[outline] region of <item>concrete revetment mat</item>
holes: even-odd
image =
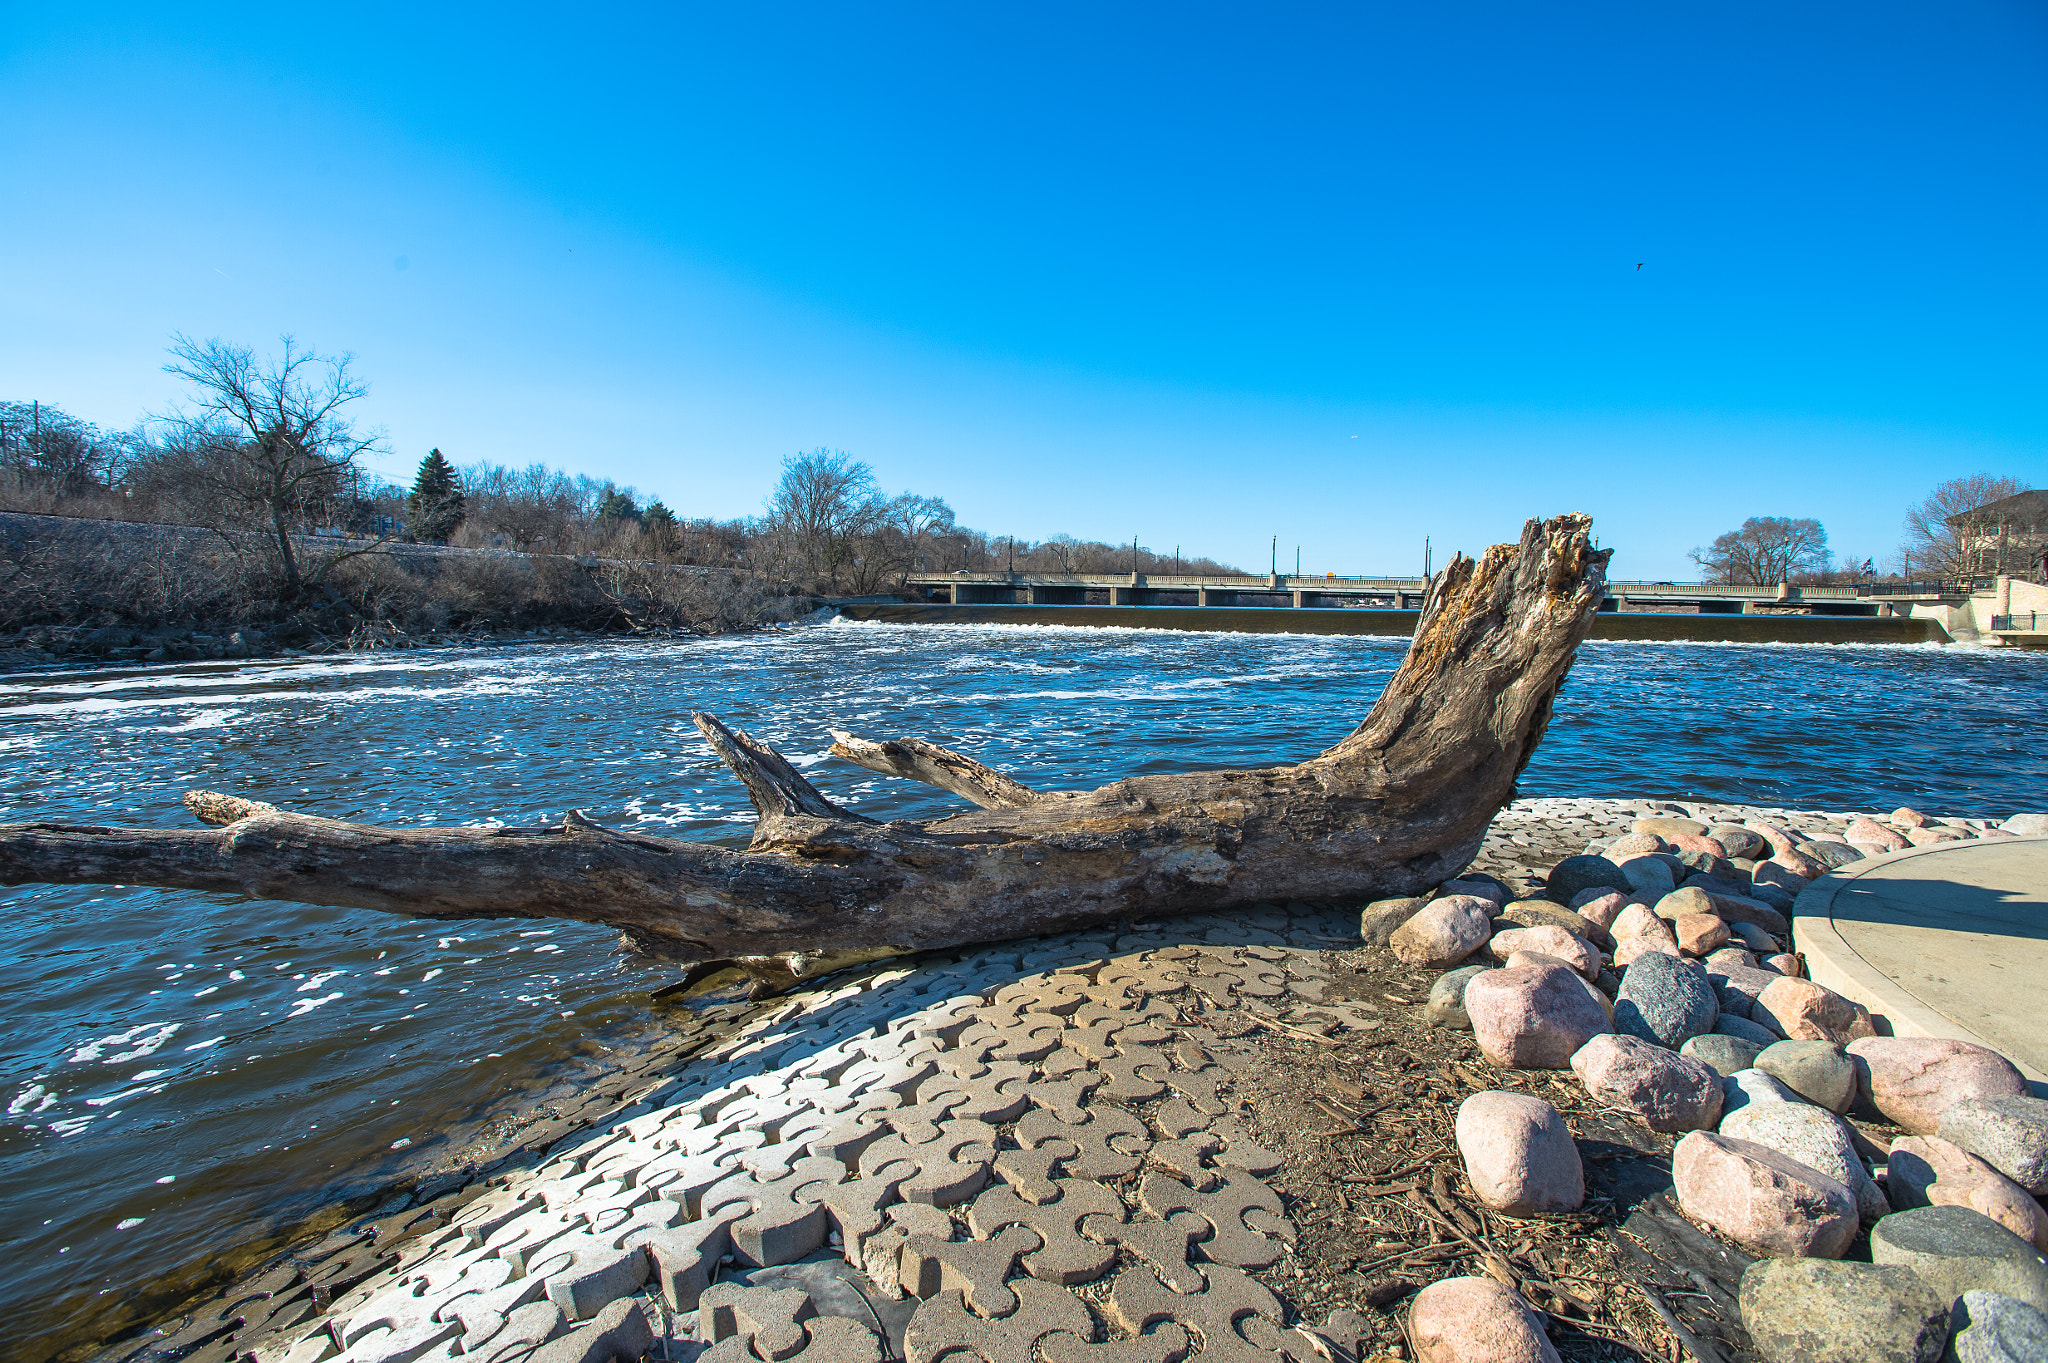
[[[1948,1037],[1985,1046],[2011,1059],[2042,1096],[2048,1096],[2048,915],[2048,838],[2014,838],[1927,846],[1853,863],[1814,881],[1798,898],[1792,929],[1813,979],[1888,1018],[1896,1035]]]

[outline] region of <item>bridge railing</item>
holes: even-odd
[[[1991,632],[2041,632],[2044,628],[2042,622],[2045,617],[2036,611],[2025,614],[1994,615],[1991,620]]]

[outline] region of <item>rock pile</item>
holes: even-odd
[[[1741,1318],[1759,1354],[1774,1363],[1943,1358],[1995,1360],[2048,1359],[2048,1109],[2004,1056],[1959,1040],[1895,1036],[1862,1005],[1808,979],[1790,925],[1794,896],[1817,876],[1866,857],[1945,842],[2034,832],[2033,815],[2009,821],[1939,821],[1905,808],[1883,815],[1791,816],[1667,807],[1548,866],[1466,875],[1430,896],[1371,905],[1363,915],[1367,940],[1387,941],[1404,961],[1445,971],[1432,988],[1426,1014],[1433,1025],[1470,1031],[1482,1056],[1501,1068],[1571,1070],[1592,1100],[1679,1139],[1672,1155],[1673,1196],[1680,1212],[1755,1258],[1741,1281]],[[1574,1210],[1585,1194],[1576,1151],[1555,1109],[1530,1096],[1482,1091],[1460,1105],[1455,1135],[1468,1179],[1481,1202],[1513,1216]],[[1513,1294],[1479,1279],[1440,1282],[1414,1301],[1410,1329],[1421,1358],[1467,1362],[1550,1357],[1547,1342],[1518,1328]],[[1844,1119],[1853,1111],[1906,1132],[1886,1149]],[[1867,1227],[1872,1263],[1839,1262]]]

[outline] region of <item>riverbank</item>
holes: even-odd
[[[858,621],[910,625],[1008,625],[1151,629],[1187,632],[1412,637],[1419,617],[1418,610],[1231,607],[963,605],[907,604],[849,604],[838,608],[845,617]],[[1759,644],[1914,644],[1950,642],[1940,624],[1926,619],[1789,615],[1603,613],[1596,617],[1591,637],[1598,640],[1712,642]]]
[[[447,1353],[452,1342],[502,1363],[574,1329],[545,1356],[580,1356],[601,1329],[625,1352],[684,1358],[715,1338],[781,1330],[773,1355],[928,1358],[949,1340],[1065,1354],[1105,1336],[1146,1357],[1173,1358],[1191,1330],[1217,1356],[1397,1357],[1412,1348],[1418,1289],[1446,1278],[1513,1286],[1567,1359],[1667,1357],[1680,1339],[1699,1358],[1727,1357],[1751,1345],[1734,1302],[1749,1255],[1680,1212],[1670,1163],[1678,1135],[1544,1069],[1503,1066],[1430,987],[1438,971],[1378,948],[1397,909],[1292,903],[908,958],[841,973],[784,999],[679,1023],[706,1043],[591,1099],[500,1161],[414,1185],[101,1357],[309,1363]],[[1537,905],[1569,858],[1610,851],[1648,879],[1688,852],[1622,847],[1650,819],[1677,840],[1752,823],[1853,855],[1858,813],[1633,800],[1521,800],[1501,814],[1464,880],[1444,892],[1496,894],[1512,927],[1574,911]],[[1534,1217],[1488,1204],[1453,1116],[1478,1091],[1546,1102],[1569,1128],[1587,1167],[1585,1202]],[[1912,825],[1927,845],[1995,835],[1989,818]],[[1851,1117],[1865,1141],[1888,1143],[1902,1133],[1881,1114]],[[1764,863],[1724,854],[1734,874]]]

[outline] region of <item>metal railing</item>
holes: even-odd
[[[2043,628],[2041,623],[2043,616],[2037,612],[2031,612],[2024,615],[2013,614],[2005,615],[1993,615],[1991,622],[1991,632],[2041,632]]]
[[[1954,578],[1950,579],[1910,582],[1879,582],[1855,585],[1857,596],[1966,596],[1976,591],[1994,589],[1994,578]]]

